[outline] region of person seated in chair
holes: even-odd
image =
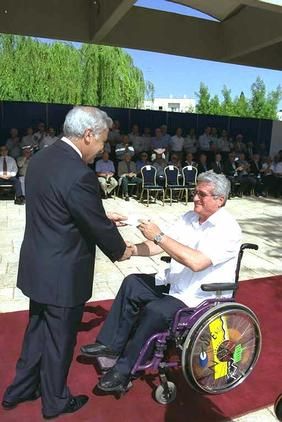
[[[16,176],[18,171],[17,163],[13,157],[8,156],[8,148],[5,146],[0,146],[0,181],[1,185],[8,185],[12,184],[15,190],[15,204],[20,205],[24,205],[24,199],[20,181]]]
[[[97,175],[100,185],[105,197],[106,198],[111,195],[112,191],[117,187],[118,183],[116,179],[114,177],[115,172],[115,168],[113,163],[109,158],[109,153],[105,150],[102,155],[102,159],[100,159],[96,162],[95,167],[95,171]]]
[[[175,314],[179,309],[187,306],[193,308],[200,304],[203,300],[217,297],[215,292],[205,292],[201,290],[201,284],[207,283],[234,282],[237,257],[241,242],[241,230],[235,219],[224,208],[230,189],[230,181],[223,175],[209,171],[199,175],[194,197],[194,210],[186,213],[171,226],[170,230],[164,232],[155,224],[149,221],[142,221],[138,227],[146,239],[143,243],[132,245],[133,255],[138,256],[152,256],[164,252],[172,258],[169,268],[164,271],[160,270],[157,274],[131,274],[125,278],[115,299],[111,309],[96,339],[96,343],[82,346],[81,351],[84,355],[97,357],[102,356],[118,357],[115,365],[105,374],[101,378],[98,384],[98,388],[107,392],[118,392],[125,391],[128,385],[132,369],[144,344],[153,334],[166,330],[171,323]],[[233,291],[225,291],[223,297],[230,297]]]
[[[135,162],[131,161],[131,154],[129,153],[125,153],[124,156],[123,160],[118,163],[118,169],[119,183],[121,184],[122,190],[122,194],[125,200],[129,202],[129,198],[128,187],[129,183],[132,183],[137,185],[142,183],[142,179],[138,178],[137,175],[137,171]]]

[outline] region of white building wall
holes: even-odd
[[[161,111],[165,111],[172,112],[170,111],[179,112],[194,112],[195,110],[196,105],[196,101],[195,99],[187,98],[155,98],[153,101],[149,100],[145,100],[144,103],[144,109],[158,111],[163,110]]]

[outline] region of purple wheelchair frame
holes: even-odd
[[[134,377],[137,372],[152,368],[153,370],[169,368],[177,368],[181,366],[181,361],[167,362],[162,362],[167,345],[167,340],[172,339],[177,340],[178,335],[182,336],[182,333],[192,328],[198,319],[209,309],[213,306],[219,303],[228,303],[236,301],[232,298],[226,299],[215,299],[213,298],[200,303],[196,308],[188,308],[190,307],[180,308],[175,315],[171,329],[152,335],[147,341],[143,347],[135,364],[130,374]],[[155,351],[150,361],[145,364],[142,363],[148,351],[155,342]]]

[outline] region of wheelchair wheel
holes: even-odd
[[[176,387],[174,383],[170,381],[167,382],[168,386],[168,392],[165,391],[165,387],[163,385],[159,385],[156,389],[154,394],[155,396],[156,401],[161,404],[168,404],[174,401],[176,397],[177,392]]]
[[[256,316],[250,309],[243,305],[235,303],[227,303],[218,305],[210,309],[201,316],[191,329],[188,334],[183,345],[182,354],[182,370],[187,381],[195,390],[211,394],[217,394],[225,392],[232,389],[243,381],[250,373],[254,367],[260,353],[261,345],[261,334],[258,322]]]

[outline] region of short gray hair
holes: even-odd
[[[99,109],[94,107],[81,106],[77,106],[70,110],[67,115],[64,122],[63,129],[65,136],[69,138],[80,138],[83,136],[86,129],[92,129],[95,137],[99,136],[104,130],[110,128],[112,125],[112,119],[103,111]]]
[[[225,205],[229,195],[231,187],[230,181],[227,179],[225,175],[221,174],[217,174],[215,173],[211,170],[204,172],[199,175],[197,181],[199,183],[208,183],[213,185],[213,194],[216,196],[222,196],[224,197],[224,201],[223,205]]]

